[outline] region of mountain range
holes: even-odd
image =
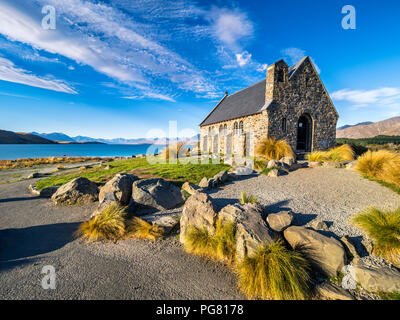
[[[0,144],[56,144],[57,142],[29,133],[21,133],[3,130],[0,130]]]
[[[350,138],[354,139],[369,138],[375,137],[379,135],[392,136],[400,136],[400,117],[396,117],[373,123],[374,122],[366,122],[351,126],[345,126],[337,129],[337,138]]]

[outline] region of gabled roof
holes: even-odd
[[[251,86],[237,92],[224,98],[220,102],[203,121],[200,126],[210,125],[211,124],[260,113],[265,105],[266,79],[265,79]]]

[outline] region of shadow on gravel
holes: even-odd
[[[39,199],[41,198],[37,196],[35,197],[26,197],[12,198],[0,199],[0,203],[11,202],[21,201],[34,200]]]
[[[61,223],[59,224],[43,225],[17,229],[10,229],[0,230],[0,237],[1,241],[0,246],[0,263],[7,261],[31,257],[36,255],[43,254],[54,251],[61,248],[75,239],[74,234],[81,223]]]
[[[9,261],[1,261],[0,259],[0,271],[5,271],[10,270],[16,267],[20,267],[29,264],[35,264],[35,262],[39,259],[33,259],[27,258],[29,259],[21,259]]]

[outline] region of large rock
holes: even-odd
[[[279,170],[277,169],[273,169],[268,172],[268,177],[277,178],[279,175]]]
[[[320,299],[327,300],[355,300],[353,296],[347,291],[341,287],[337,285],[330,283],[326,280],[325,282],[316,286],[315,290],[317,294],[318,294]]]
[[[104,201],[117,202],[120,206],[125,206],[129,205],[131,199],[132,191],[132,186],[133,182],[137,181],[139,179],[135,175],[127,174],[117,174],[114,178],[109,181],[100,189],[99,198],[100,206]]]
[[[312,161],[308,162],[308,167],[313,168],[320,167],[322,166],[321,162],[315,162]]]
[[[335,277],[339,271],[343,268],[346,263],[346,253],[342,244],[337,240],[331,237],[327,237],[313,230],[307,229],[303,227],[291,226],[284,231],[284,236],[293,249],[297,247],[303,248],[309,257],[321,270],[327,274]]]
[[[271,229],[268,226],[262,217],[263,211],[261,206],[257,204],[247,204],[243,205],[229,205],[223,208],[217,216],[224,221],[236,222],[236,259],[240,260],[247,255],[251,256],[254,254],[261,244],[270,243],[279,236]]]
[[[314,221],[313,219],[309,225],[309,226],[315,230],[321,230],[328,231],[329,229],[328,224],[327,226],[326,222],[319,218],[315,218]]]
[[[145,220],[153,225],[155,225],[159,226],[163,228],[165,234],[168,234],[175,230],[177,230],[177,227],[179,223],[179,218],[170,214],[162,214],[164,215],[156,214],[148,214],[150,215],[141,216],[141,219]]]
[[[180,241],[184,244],[186,240],[186,235],[190,228],[194,227],[200,229],[204,229],[211,235],[215,235],[215,224],[217,216],[216,208],[212,200],[207,194],[200,192],[195,192],[186,202],[183,209],[182,216],[180,220]]]
[[[290,168],[295,162],[295,158],[291,157],[285,157],[283,158],[279,161],[288,165]]]
[[[28,187],[29,192],[33,195],[36,196],[44,198],[51,198],[53,194],[57,191],[59,187],[58,186],[48,187],[45,188],[41,190],[37,189],[35,185],[31,184]]]
[[[222,184],[228,181],[229,177],[229,175],[227,171],[222,171],[218,173],[213,177],[215,185],[216,184]]]
[[[373,292],[393,292],[395,291],[400,292],[400,272],[397,271],[388,267],[371,268],[359,262],[353,266],[355,281],[359,283],[362,287],[368,291]]]
[[[290,226],[293,220],[293,216],[290,211],[283,211],[276,214],[269,214],[267,217],[267,221],[270,227],[275,231],[280,232]]]
[[[239,167],[237,168],[236,168],[234,173],[238,176],[247,176],[253,174],[253,169],[252,169],[248,167]]]
[[[154,179],[146,179],[135,181],[132,186],[132,197],[135,202],[143,207],[143,208],[153,210],[165,210],[172,209],[183,203],[184,201],[182,194],[179,188],[163,179],[156,178]]]
[[[96,183],[91,181],[86,178],[81,177],[77,178],[62,186],[56,191],[51,198],[54,203],[58,205],[66,205],[81,204],[85,204],[97,201],[99,191]]]
[[[201,189],[197,186],[189,182],[185,182],[182,186],[181,190],[185,191],[191,195],[192,195]]]

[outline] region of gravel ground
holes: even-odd
[[[243,190],[259,199],[260,203],[266,206],[267,213],[275,213],[283,210],[292,209],[295,218],[293,225],[307,225],[317,216],[327,223],[330,232],[324,233],[337,237],[348,235],[354,241],[359,252],[366,254],[365,250],[361,243],[363,232],[351,224],[349,220],[353,215],[370,206],[374,206],[384,209],[394,209],[400,207],[400,196],[391,190],[376,183],[363,178],[356,172],[351,170],[320,167],[300,169],[287,175],[276,178],[259,175],[249,178],[244,178],[226,185],[220,189],[211,191],[210,196],[214,198],[219,208],[228,204],[237,202]],[[379,265],[385,264],[383,260],[376,257],[364,257],[367,264]]]

